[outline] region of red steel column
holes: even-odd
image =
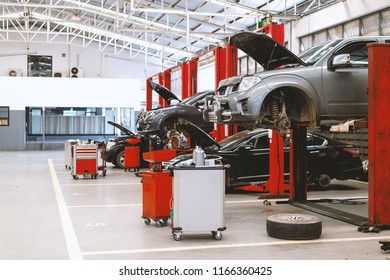
[[[171,89],[171,71],[169,70],[167,70],[162,73],[159,73],[158,76],[159,84],[162,85],[168,89]],[[168,105],[166,101],[160,96],[159,97],[159,105],[162,107],[167,107]]]
[[[189,92],[190,96],[196,95],[198,91],[197,87],[198,73],[198,59],[193,59],[191,60],[190,60],[188,64],[189,64],[188,75],[189,73],[189,82],[188,80]]]
[[[153,80],[152,79],[151,77],[146,80],[146,109],[145,107],[146,111],[153,109],[152,108],[152,101],[153,103],[152,96],[152,89],[150,88],[148,83]]]
[[[189,75],[189,65],[188,63],[184,63],[180,65],[181,67],[181,72],[182,78],[181,76],[182,88],[182,100],[191,96],[189,90],[189,79],[188,81]]]
[[[287,190],[289,186],[284,184],[285,161],[284,160],[284,140],[279,131],[272,130],[272,136],[270,139],[270,152],[269,156],[270,168],[270,174],[269,178],[265,184],[270,196],[279,196],[283,195],[286,190]]]
[[[368,45],[368,57],[369,61],[368,74],[368,146],[369,150],[368,154],[369,158],[369,198],[368,202],[369,206],[369,220],[371,224],[378,225],[390,225],[390,127],[389,112],[390,96],[389,92],[390,86],[390,78],[389,74],[390,64],[390,44],[382,44],[374,43]]]
[[[226,61],[227,65],[226,72],[226,78],[228,77],[237,76],[238,74],[238,52],[237,48],[227,44],[226,49]],[[228,126],[228,136],[238,132],[238,130],[237,125],[232,125]]]
[[[226,49],[220,48],[216,48],[215,50],[214,48],[215,64],[215,88],[217,89],[220,81],[226,78],[226,67],[225,69],[226,61]],[[215,136],[217,141],[223,140],[223,139],[227,137],[226,133],[225,132],[225,125],[221,124],[216,124],[216,130],[215,128],[216,133]]]
[[[158,82],[160,85],[164,85],[164,82],[163,73],[159,73],[158,76]],[[163,99],[159,94],[158,99],[158,103],[160,107],[163,107],[164,100]]]
[[[228,77],[235,76],[237,75],[238,53],[236,48],[229,45],[227,45],[226,49],[218,48],[214,50],[215,62],[215,88],[217,88],[220,81]],[[217,129],[216,127],[217,132],[216,139],[218,141],[222,140],[231,134],[232,130],[230,126],[226,126],[221,124],[217,124]]]
[[[163,72],[163,83],[164,87],[165,87],[170,90],[171,90],[171,70],[167,70]],[[164,99],[163,103],[163,107],[167,107],[169,105]]]

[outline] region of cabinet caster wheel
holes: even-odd
[[[165,226],[167,224],[168,220],[168,218],[164,218],[163,221],[163,226]]]
[[[182,235],[179,233],[174,233],[173,236],[175,241],[180,241],[182,239]]]
[[[156,221],[156,226],[160,228],[161,227],[163,226],[163,222],[162,222],[159,220]]]
[[[145,221],[144,222],[146,225],[150,225],[151,221],[151,220],[147,218],[143,220]]]
[[[222,238],[223,237],[221,232],[217,231],[215,232],[213,232],[213,237],[214,235],[215,240],[221,240]]]

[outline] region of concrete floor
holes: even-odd
[[[381,251],[378,241],[390,239],[390,232],[386,230],[376,233],[363,233],[358,231],[357,226],[312,212],[287,204],[279,204],[271,200],[271,206],[265,206],[257,193],[226,194],[226,224],[227,230],[223,232],[223,240],[217,241],[209,236],[183,236],[181,241],[173,241],[170,225],[158,229],[154,224],[147,226],[142,219],[142,185],[139,178],[132,173],[117,169],[109,164],[106,178],[99,174],[97,179],[84,179],[74,180],[69,171],[65,167],[63,151],[24,151],[20,152],[0,152],[0,260],[58,260],[75,259],[98,260],[157,260],[201,260],[205,259],[238,260],[247,259],[258,260],[383,260],[390,259],[390,253]],[[304,213],[321,217],[324,231],[319,239],[304,241],[295,241],[276,239],[268,236],[266,232],[266,217],[276,213]],[[364,205],[329,204],[330,206],[367,217],[367,183],[356,181],[335,181],[328,191],[312,191],[308,193],[309,198],[360,198]]]

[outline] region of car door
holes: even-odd
[[[269,139],[267,133],[262,133],[264,134],[259,134],[252,137],[246,141],[235,150],[238,155],[239,162],[237,165],[236,175],[238,180],[246,182],[263,182],[267,180],[269,176]]]
[[[323,94],[323,99],[324,109],[327,116],[343,116],[348,118],[358,116],[366,115],[368,107],[367,87],[368,81],[368,53],[367,44],[370,43],[375,42],[375,40],[363,40],[365,41],[352,42],[343,47],[335,52],[324,64],[322,76]],[[335,56],[340,54],[349,54],[351,63],[347,66],[336,68],[332,68],[332,61]]]

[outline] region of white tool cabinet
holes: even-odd
[[[211,233],[217,241],[223,238],[221,231],[226,230],[225,223],[225,171],[224,166],[220,165],[214,166],[180,167],[173,168],[173,208],[172,231],[174,239],[178,241],[182,239],[182,234],[200,234]]]

